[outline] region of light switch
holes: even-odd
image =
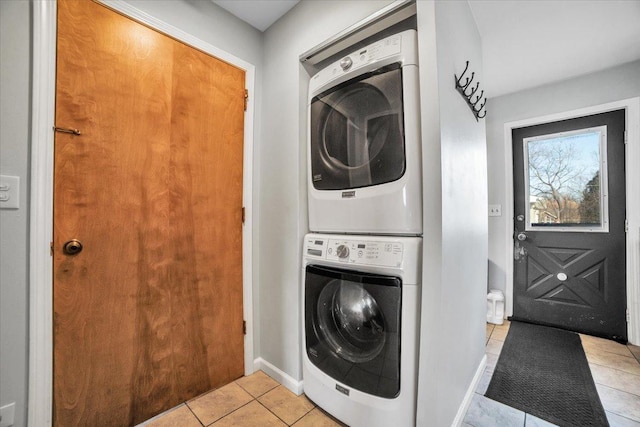
[[[0,209],[19,209],[19,177],[13,176],[0,175]]]
[[[501,216],[501,205],[497,204],[493,204],[495,205],[489,205],[489,216],[492,217],[497,217]]]

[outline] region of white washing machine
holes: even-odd
[[[309,224],[311,232],[325,232],[384,235],[391,234],[422,235],[421,150],[419,107],[417,36],[413,29],[392,36],[355,51],[317,73],[310,79],[308,151]]]
[[[307,234],[304,241],[303,274],[303,381],[304,393],[319,406],[351,427],[404,427],[415,426],[419,337],[420,266],[422,239],[417,237],[392,237]]]

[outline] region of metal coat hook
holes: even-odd
[[[474,95],[477,91],[479,87],[480,82],[477,82],[475,88],[472,89],[471,93],[467,95],[465,89],[465,96],[466,96],[470,97]]]
[[[462,79],[464,75],[468,69],[469,63],[469,61],[466,61],[466,65],[464,70],[461,75],[459,79],[457,77],[456,80],[456,86],[459,87],[463,86],[463,84],[461,84]],[[465,88],[467,84],[468,86],[468,77],[467,80],[465,83]],[[454,76],[455,78],[455,73]]]
[[[486,102],[486,97],[481,104],[480,102],[484,95],[484,90],[481,90],[479,95],[476,95],[474,100],[471,100],[479,89],[480,83],[478,80],[474,87],[472,84],[475,77],[475,72],[471,72],[471,75],[466,77],[465,76],[469,68],[469,61],[466,61],[465,68],[459,78],[454,74],[456,89],[466,101],[477,121],[482,118],[486,117],[486,109],[484,109]],[[466,93],[469,87],[471,86],[470,93]],[[479,108],[476,107],[480,103]],[[463,77],[465,82],[463,84]]]

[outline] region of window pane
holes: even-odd
[[[601,158],[600,142],[602,132],[598,130],[586,130],[525,140],[525,156],[527,156],[528,169],[529,225],[533,227],[559,228],[570,227],[603,228],[603,206]]]

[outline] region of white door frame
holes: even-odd
[[[505,123],[504,127],[505,157],[505,231],[506,239],[504,243],[506,248],[505,270],[506,278],[506,315],[513,315],[513,246],[514,214],[512,139],[512,129],[574,118],[622,109],[626,111],[625,123],[626,129],[626,208],[628,224],[628,229],[626,243],[626,278],[628,321],[627,326],[629,343],[640,344],[640,196],[640,128],[640,97],[618,101],[564,112],[540,117]]]
[[[33,0],[33,58],[31,168],[29,292],[29,338],[28,425],[32,427],[50,426],[52,422],[53,374],[53,270],[50,244],[53,239],[53,129],[55,114],[56,28],[57,1],[45,0]],[[244,363],[245,375],[254,372],[254,343],[252,277],[252,241],[253,217],[252,195],[255,97],[249,96],[244,128],[243,179],[243,205],[245,209],[245,223],[243,227],[243,309],[247,327],[244,342]],[[244,70],[246,74],[245,86],[251,94],[255,94],[255,66],[158,19],[120,0],[99,0],[104,5],[161,32]]]

